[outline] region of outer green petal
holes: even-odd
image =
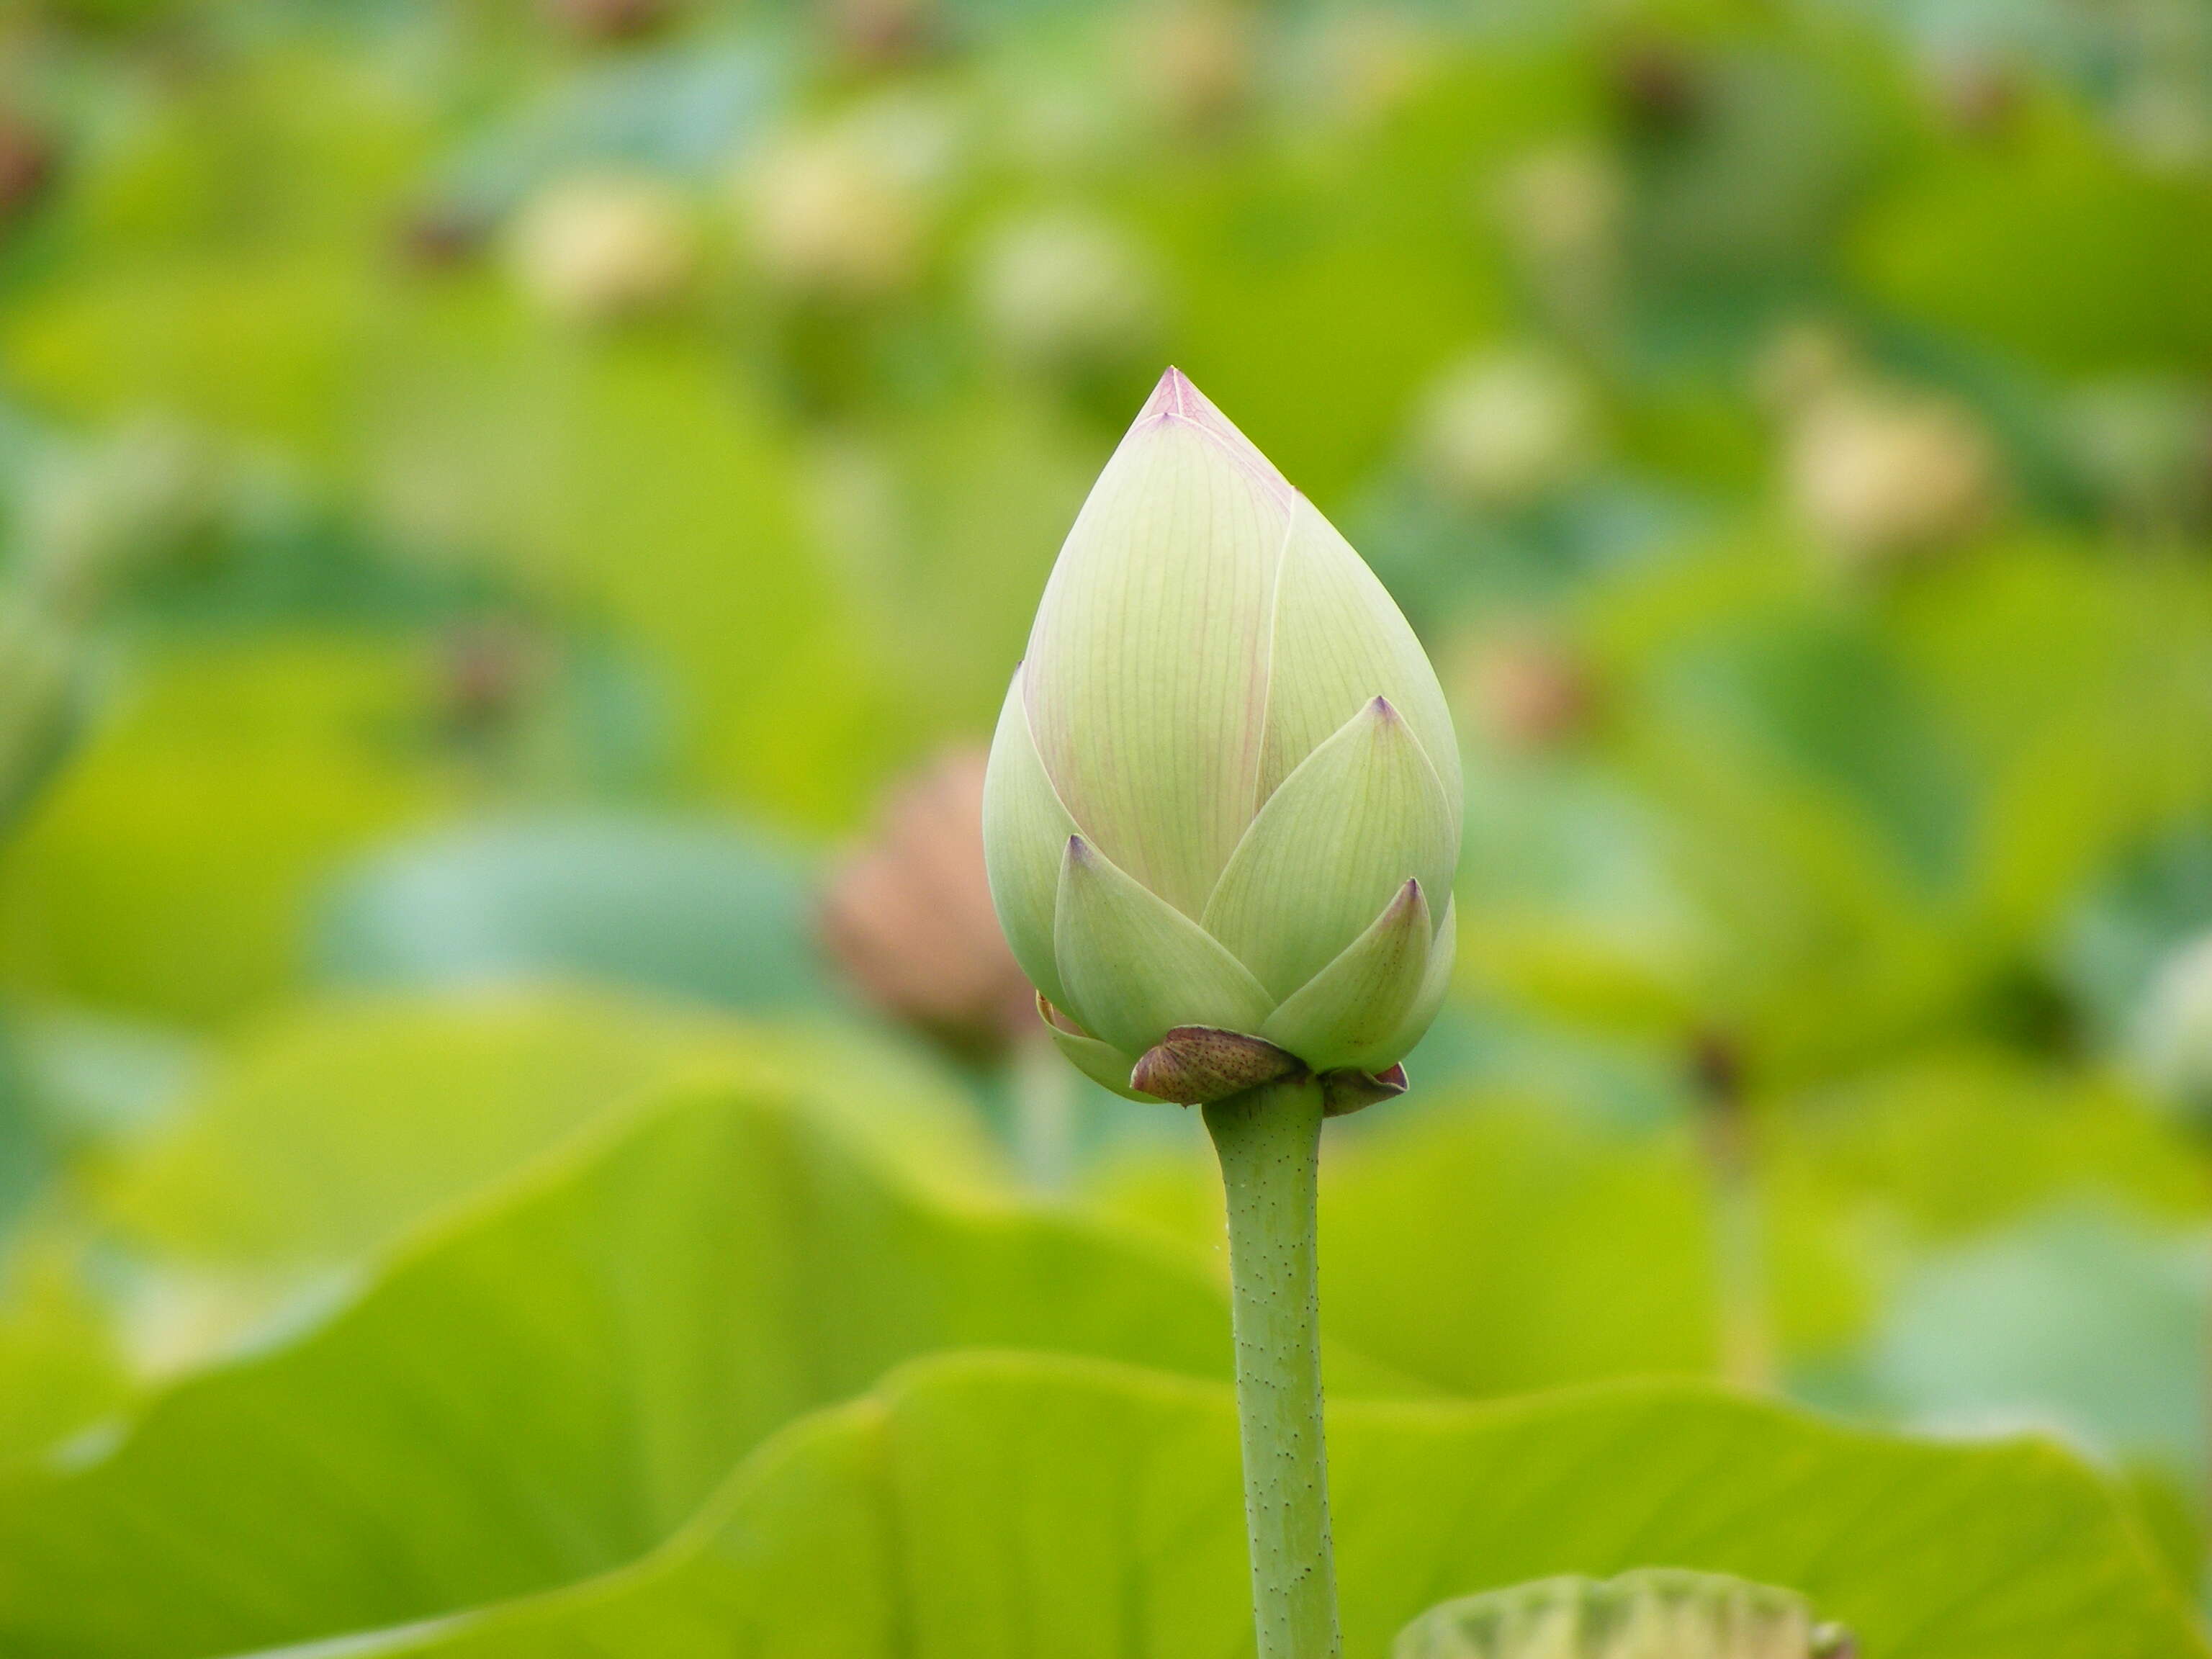
[[[1030,643],[1025,694],[1036,749],[1065,805],[1093,843],[1140,884],[1195,917],[1253,812],[1259,792],[1275,582],[1297,496],[1261,455],[1172,369],[1108,463],[1064,544],[1041,604]]]
[[[1388,1047],[1395,1059],[1410,1053],[1427,1031],[1441,1009],[1450,984],[1456,949],[1455,898],[1448,898],[1443,915],[1432,940],[1422,985]]]
[[[1128,1082],[1135,1060],[1102,1041],[1065,1030],[1047,1021],[1046,1028],[1058,1049],[1078,1070],[1112,1092],[1129,1100],[1156,1104],[1163,1103],[1157,1097],[1134,1090]]]
[[[1068,842],[1060,877],[1054,933],[1060,976],[1068,999],[1060,1005],[1089,1031],[1125,1053],[1142,1054],[1178,1025],[1206,1025],[1241,1032],[1256,1032],[1274,1003],[1250,974],[1198,925],[1141,886],[1079,836]]]
[[[1401,1060],[1405,1050],[1393,1047],[1423,988],[1432,949],[1431,919],[1420,882],[1409,879],[1364,933],[1272,1014],[1259,1035],[1293,1053],[1316,1072],[1352,1066],[1370,1073]]]
[[[1273,793],[1239,845],[1204,912],[1204,927],[1279,999],[1295,993],[1355,939],[1407,879],[1417,878],[1427,891],[1448,891],[1457,860],[1457,816],[1421,745],[1392,705],[1378,696],[1359,709]]]
[[[1017,961],[1033,985],[1056,1005],[1066,1003],[1057,970],[1053,935],[1060,865],[1068,839],[1077,829],[1055,794],[1030,738],[1022,696],[1025,665],[1016,670],[994,739],[984,787],[983,828],[987,873],[996,912]]]
[[[1342,536],[1310,504],[1300,498],[1285,551],[1273,632],[1273,671],[1261,781],[1261,799],[1266,799],[1311,751],[1332,735],[1370,697],[1382,695],[1402,714],[1437,773],[1457,826],[1462,803],[1459,752],[1446,700],[1426,655],[1389,594]]]

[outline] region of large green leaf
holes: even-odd
[[[306,1005],[252,1027],[175,1118],[139,1143],[117,1151],[92,1177],[100,1214],[137,1250],[164,1261],[288,1272],[342,1266],[378,1249],[587,1125],[626,1113],[671,1082],[712,1066],[803,1092],[811,1109],[845,1125],[860,1146],[954,1186],[989,1185],[993,1160],[967,1099],[930,1068],[865,1033],[821,1024],[756,1025],[554,989],[442,1000],[396,996],[337,998]]]
[[[1194,1267],[1086,1224],[939,1195],[897,1179],[775,1088],[696,1087],[627,1127],[545,1162],[514,1194],[421,1241],[350,1309],[298,1344],[179,1385],[105,1459],[0,1486],[0,1650],[13,1655],[173,1656],[215,1653],[428,1615],[544,1588],[619,1565],[665,1539],[760,1437],[799,1413],[859,1392],[899,1360],[952,1346],[1013,1346],[1128,1358],[1190,1374],[1225,1375],[1230,1351],[1224,1297]]]
[[[1251,1651],[1235,1429],[1225,1390],[1125,1370],[1030,1356],[952,1356],[919,1364],[866,1401],[810,1419],[762,1449],[683,1535],[631,1571],[538,1599],[337,1649],[348,1655],[629,1659],[830,1655],[995,1659],[995,1656],[1224,1656]],[[2104,1484],[2048,1443],[1946,1447],[1856,1431],[1690,1385],[1640,1384],[1504,1406],[1341,1406],[1329,1424],[1346,1653],[1379,1656],[1404,1622],[1447,1596],[1567,1571],[1603,1576],[1654,1562],[1721,1571],[1797,1589],[1886,1659],[2203,1659],[2206,1647]]]

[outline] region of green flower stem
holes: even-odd
[[[1338,1659],[1340,1649],[1328,1507],[1319,1340],[1316,1197],[1322,1098],[1319,1084],[1310,1078],[1265,1085],[1204,1108],[1205,1121],[1217,1149],[1227,1195],[1238,1408],[1259,1659]]]

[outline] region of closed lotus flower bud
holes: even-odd
[[[1179,372],[1169,370],[1106,467],[1064,544],[1005,705],[988,766],[984,817],[988,869],[997,912],[1057,1043],[1079,1068],[1131,1097],[1201,1103],[1308,1070],[1322,1077],[1332,1111],[1349,1110],[1403,1089],[1399,1061],[1435,1017],[1449,971],[1454,939],[1449,892],[1461,836],[1461,772],[1450,718],[1433,669],[1389,596],[1341,536]]]

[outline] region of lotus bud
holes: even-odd
[[[695,272],[697,252],[694,225],[678,191],[655,179],[594,173],[569,179],[550,186],[526,207],[514,229],[513,248],[516,276],[523,287],[548,313],[585,324],[610,321],[665,308],[680,297]]]
[[[1005,703],[989,762],[983,812],[987,862],[994,908],[1056,1043],[1079,1068],[1124,1096],[1200,1103],[1307,1071],[1322,1076],[1331,1110],[1348,1111],[1404,1087],[1401,1060],[1435,1017],[1450,971],[1454,939],[1450,889],[1461,836],[1462,784],[1455,736],[1436,674],[1392,599],[1343,538],[1179,371],[1169,370],[1108,463],[1063,545]]]
[[[595,44],[632,40],[649,35],[668,23],[675,9],[671,0],[543,0],[544,9],[551,21],[581,40]]]
[[[1078,215],[1048,214],[1018,221],[1003,228],[986,243],[976,276],[978,307],[992,334],[1012,356],[1040,368],[1072,370],[1127,359],[1156,332],[1158,301],[1158,283],[1139,247],[1111,224]]]
[[[963,1054],[994,1056],[1034,1027],[1033,998],[995,923],[985,872],[981,819],[986,761],[982,752],[965,749],[943,756],[895,790],[871,839],[848,854],[830,878],[819,919],[823,945],[858,990],[883,1011]]]
[[[1525,507],[1566,488],[1594,465],[1598,447],[1595,404],[1583,381],[1565,365],[1540,352],[1515,350],[1473,359],[1448,372],[1429,395],[1417,434],[1417,450],[1433,483],[1446,495],[1481,507],[1503,510]]]
[[[1603,1582],[1567,1576],[1462,1598],[1433,1608],[1399,1634],[1391,1659],[1853,1659],[1856,1645],[1840,1626],[1815,1621],[1802,1598],[1795,1593],[1718,1575],[1671,1569],[1646,1569]]]
[[[55,149],[51,141],[38,129],[13,112],[0,109],[0,238],[3,238],[7,226],[33,206],[50,185],[55,171]]]
[[[1799,421],[1790,457],[1790,487],[1800,514],[1843,562],[1860,565],[1929,552],[1970,536],[1993,514],[1998,490],[1996,455],[1984,431],[1963,410],[1940,398],[1863,388],[1836,392],[1818,401]]]
[[[1475,646],[1464,679],[1459,681],[1483,731],[1500,750],[1520,754],[1540,753],[1559,748],[1586,726],[1594,710],[1595,689],[1588,665],[1566,645],[1532,628],[1493,635]]]

